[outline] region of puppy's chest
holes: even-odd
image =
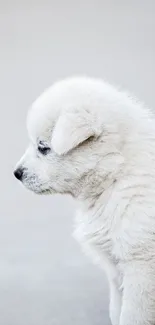
[[[86,252],[91,253],[91,251],[98,254],[99,255],[104,253],[105,254],[110,258],[112,258],[113,244],[111,230],[111,224],[110,220],[102,218],[98,215],[99,216],[91,216],[88,214],[82,215],[82,213],[78,213],[76,218],[76,222],[75,227],[74,236],[83,246]]]

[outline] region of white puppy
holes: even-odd
[[[37,193],[54,193],[71,194],[79,203],[79,210],[77,214],[75,235],[88,253],[92,254],[104,268],[109,281],[110,293],[110,317],[113,325],[155,325],[155,122],[151,113],[140,103],[126,94],[119,91],[110,85],[100,80],[76,77],[64,80],[55,84],[41,95],[34,103],[28,115],[28,130],[30,141],[29,147],[19,163],[15,171],[15,176],[22,181],[27,188]]]

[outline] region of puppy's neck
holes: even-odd
[[[101,198],[106,197],[106,193],[109,193],[114,187],[116,182],[116,178],[111,176],[110,173],[108,174],[101,177],[103,178],[95,177],[95,176],[91,178],[90,176],[88,177],[87,175],[87,181],[85,180],[84,184],[81,184],[81,186],[76,194],[77,194],[76,199],[81,209],[87,210],[91,210]]]

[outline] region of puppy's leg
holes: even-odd
[[[121,312],[120,321],[120,325],[155,325],[155,264],[154,266],[151,260],[143,263],[138,261],[125,267],[124,271],[123,288],[122,308]]]
[[[119,273],[115,264],[105,256],[104,257],[104,270],[107,276],[109,282],[110,296],[109,310],[109,314],[111,321],[112,325],[119,325],[120,316],[121,308],[121,292],[119,289],[120,286],[119,281]]]
[[[112,325],[119,325],[120,316],[121,308],[121,292],[119,290],[118,285],[115,280],[109,280],[110,293],[110,297],[109,312],[110,317]]]

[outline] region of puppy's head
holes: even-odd
[[[112,136],[115,132],[108,133],[105,128],[103,116],[104,112],[101,108],[103,103],[100,97],[100,92],[96,97],[97,89],[96,84],[90,80],[77,78],[67,80],[57,83],[40,96],[34,103],[28,115],[27,124],[30,143],[28,148],[18,164],[14,173],[17,178],[29,189],[39,194],[58,193],[69,193],[76,197],[89,185],[93,191],[94,184],[97,191],[97,186],[103,181],[102,177],[106,177],[115,171],[120,164],[117,135]],[[110,153],[115,154],[115,159],[109,154]]]

